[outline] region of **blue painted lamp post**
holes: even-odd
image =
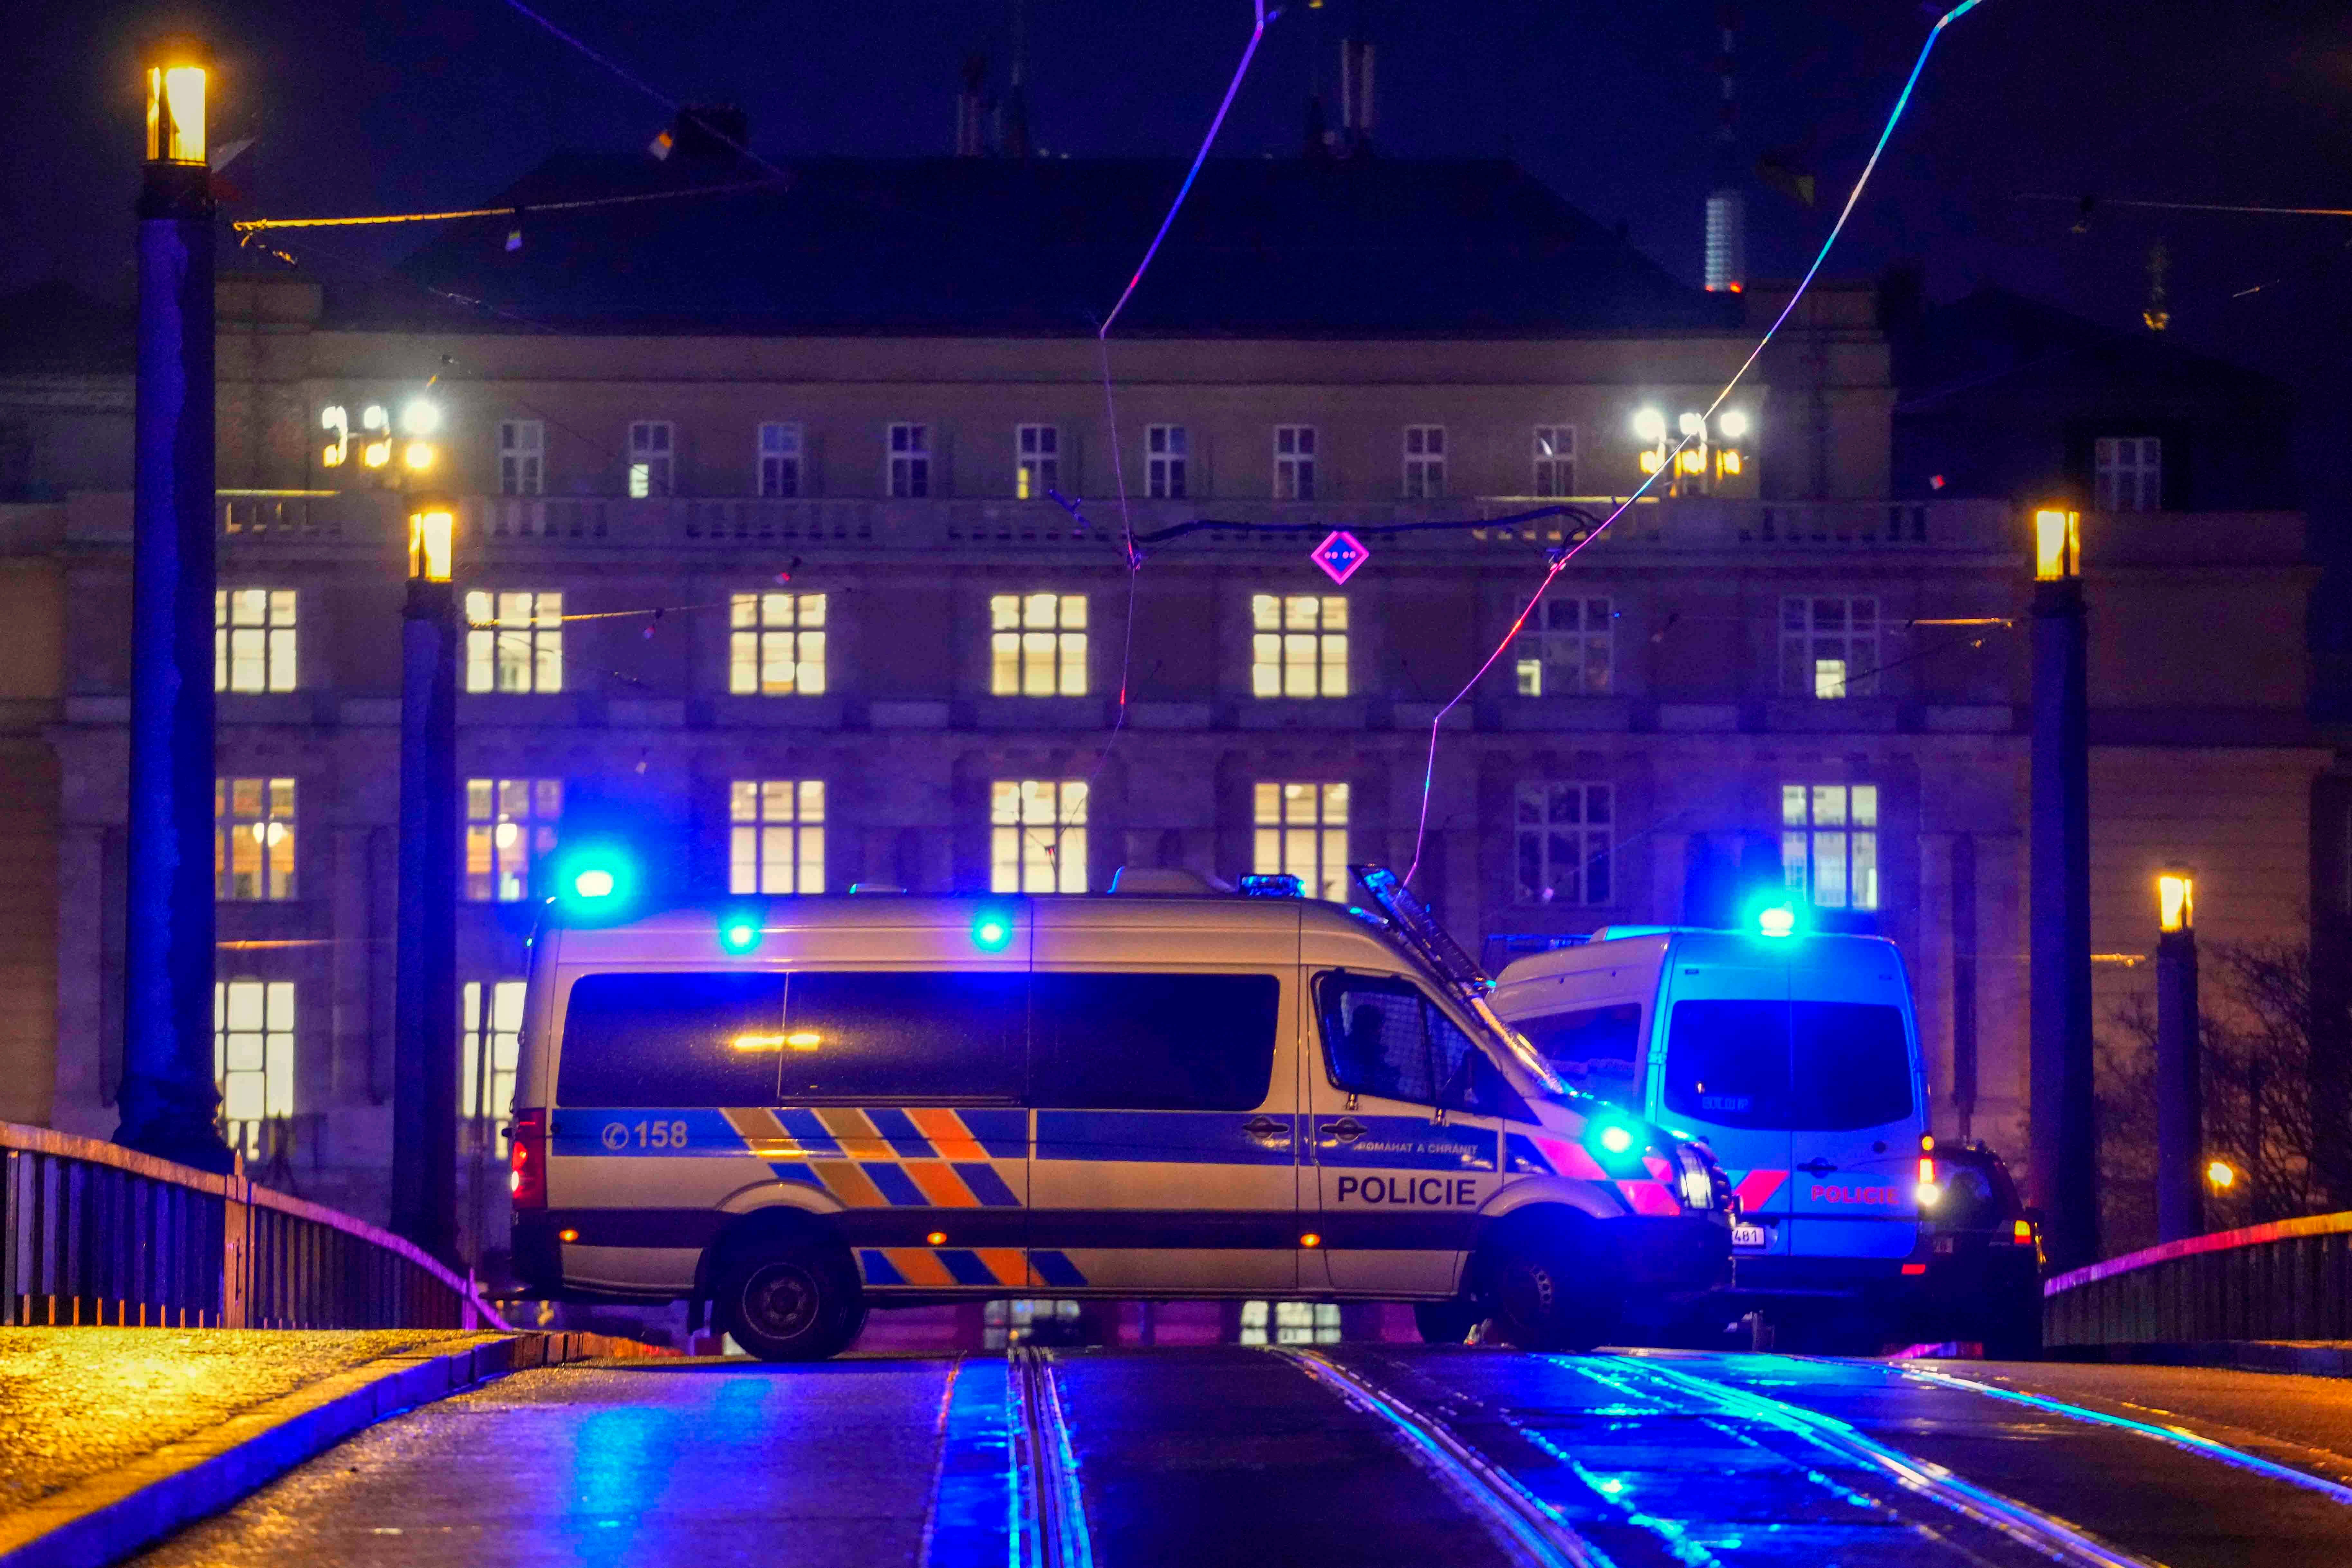
[[[2159,1241],[2170,1241],[2201,1234],[2204,1228],[2198,961],[2193,927],[2193,879],[2188,872],[2173,870],[2158,877],[2159,930],[2157,960],[2158,1017],[2156,1060],[2158,1132],[2157,1207]]]

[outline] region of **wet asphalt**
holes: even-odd
[[[862,1358],[788,1369],[730,1360],[592,1364],[525,1373],[380,1425],[139,1559],[146,1564],[648,1564],[789,1563],[794,1568],[1006,1563],[1021,1502],[1003,1357]],[[1776,1411],[1792,1404],[2085,1529],[2105,1542],[2164,1568],[2317,1568],[2352,1562],[2352,1506],[2153,1440],[1912,1378],[1895,1366],[1773,1356],[1531,1356],[1493,1348],[1325,1346],[1331,1363],[1435,1422],[1618,1568],[2011,1567],[2051,1560],[1937,1503]],[[1055,1353],[1051,1362],[1090,1560],[1105,1568],[1163,1564],[1431,1564],[1471,1568],[1514,1561],[1475,1494],[1381,1416],[1349,1403],[1296,1363],[1261,1349],[1199,1348]],[[2211,1373],[2204,1394],[2250,1431],[2303,1380]],[[1968,1376],[2101,1373],[2116,1381],[2062,1396],[2103,1399],[2147,1369],[1987,1368],[1952,1367]],[[2315,1436],[2303,1413],[2275,1425]]]

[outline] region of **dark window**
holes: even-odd
[[[1280,989],[1276,977],[1258,975],[1040,973],[1033,977],[1032,1101],[1041,1108],[1201,1110],[1249,1111],[1265,1103],[1270,1081]]]
[[[1350,1092],[1481,1113],[1528,1115],[1523,1104],[1493,1063],[1433,1000],[1407,981],[1340,973],[1324,977],[1318,988],[1322,1026],[1332,1083]]]
[[[1727,1127],[1783,1129],[1790,1126],[1790,1053],[1788,1003],[1764,1000],[1692,1000],[1675,1003],[1669,1024],[1664,1102],[1669,1110]]]
[[[1799,1001],[1791,1007],[1798,1128],[1849,1131],[1907,1118],[1913,1111],[1911,1061],[1901,1010],[1889,1005]]]
[[[1019,973],[982,971],[967,973],[856,972],[796,973],[791,977],[786,1023],[779,1051],[783,1100],[844,1100],[879,1103],[934,1101],[1011,1101],[1018,1099],[1027,977]]]
[[[1664,1103],[1673,1111],[1729,1127],[1831,1131],[1852,1130],[1904,1119],[1913,1113],[1910,1052],[1900,1009],[1881,1004],[1696,999],[1675,1004],[1669,1029]]]
[[[1628,1109],[1638,1109],[1642,1090],[1638,1078],[1642,1008],[1635,1002],[1560,1012],[1517,1020],[1516,1026],[1571,1086]]]
[[[782,974],[723,973],[594,974],[577,980],[570,991],[560,1060],[557,1103],[568,1106],[622,1107],[768,1106],[775,1098],[785,983]]]

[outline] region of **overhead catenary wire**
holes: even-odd
[[[548,213],[668,201],[780,187],[780,181],[770,179],[667,191],[464,209],[400,214],[311,218],[233,220],[230,227],[241,235],[278,230],[368,226],[505,216],[520,217]]]
[[[1819,251],[1773,321],[1695,423],[1701,430],[1738,386],[1805,296],[1849,221],[1909,102],[1935,46],[1947,27],[1980,4],[1982,0],[1963,0],[1937,18],[1920,49],[1874,147]],[[1425,841],[1436,754],[1444,719],[1475,688],[1510,645],[1565,567],[1654,486],[1660,475],[1672,472],[1680,455],[1696,436],[1687,432],[1634,491],[1581,539],[1556,554],[1540,582],[1501,640],[1454,696],[1432,718],[1412,857],[1404,879],[1408,885],[1418,868]]]

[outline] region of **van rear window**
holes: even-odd
[[[948,1101],[1015,1101],[1019,1097],[1029,977],[1020,972],[799,972],[791,976],[781,1071],[783,1100],[834,1100],[883,1104]]]
[[[1243,1111],[1263,1105],[1270,1084],[1280,986],[1270,975],[1114,973],[1038,973],[1033,981],[1032,1102],[1040,1108]]]
[[[583,977],[570,988],[555,1095],[560,1105],[606,1107],[698,1107],[768,1105],[775,1099],[785,979],[776,973],[602,973]]]
[[[1901,1011],[1889,1005],[1735,999],[1677,1001],[1670,1018],[1664,1100],[1669,1110],[1727,1127],[1831,1131],[1854,1130],[1902,1120],[1914,1113],[1911,1061]]]

